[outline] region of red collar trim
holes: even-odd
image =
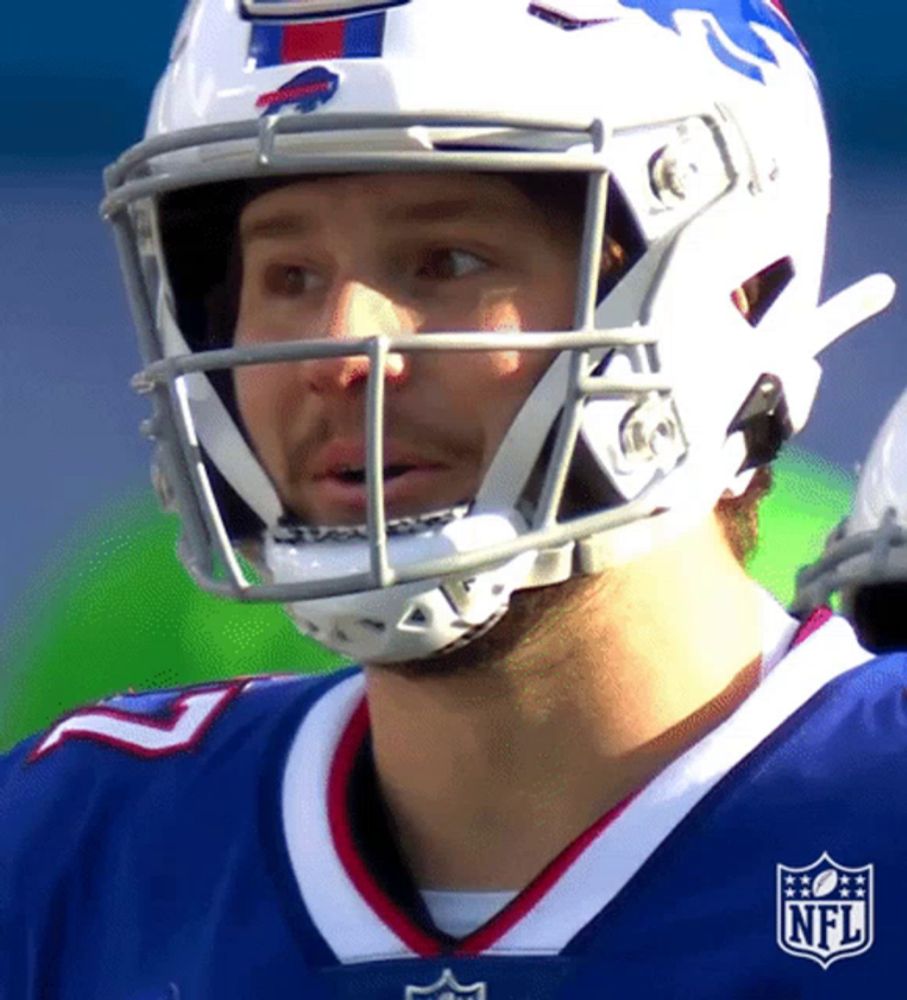
[[[436,957],[444,950],[440,943],[412,922],[409,918],[377,884],[356,850],[347,808],[347,797],[351,775],[356,757],[366,738],[369,728],[368,702],[363,698],[351,717],[342,735],[329,773],[328,790],[328,819],[337,854],[355,888],[383,923],[389,928],[413,951],[422,957]]]
[[[378,885],[356,850],[347,809],[347,794],[355,760],[368,734],[369,718],[367,703],[364,697],[350,719],[338,745],[330,771],[328,786],[328,819],[337,854],[355,888],[383,923],[420,957],[437,957],[449,950],[446,945],[416,925]],[[453,953],[459,956],[476,956],[492,947],[537,905],[583,852],[623,813],[636,796],[638,791],[610,810],[571,843],[506,907],[486,924],[458,943]]]
[[[555,885],[574,862],[627,808],[640,792],[637,791],[611,809],[572,842],[509,904],[490,921],[461,942],[457,949],[457,955],[474,956],[492,947],[533,909]]]
[[[791,644],[791,649],[798,647],[826,624],[834,617],[834,612],[828,607],[824,606],[816,609],[810,615],[801,625],[796,634]]]

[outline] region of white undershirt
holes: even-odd
[[[432,918],[433,922],[438,929],[457,939],[464,938],[486,923],[509,904],[519,894],[515,892],[463,892],[428,890],[422,890],[420,894]]]
[[[436,928],[457,939],[464,938],[485,924],[517,897],[519,892],[464,892],[433,890],[422,890],[420,894]],[[762,626],[762,663],[760,683],[787,654],[800,626],[769,593],[763,591]]]

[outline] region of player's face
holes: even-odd
[[[452,331],[543,331],[572,327],[579,248],[577,226],[546,212],[509,179],[487,175],[429,175],[336,177],[294,182],[261,195],[246,206],[240,220],[242,276],[236,345],[300,339],[354,340],[376,335]],[[388,517],[401,517],[435,510],[471,499],[517,410],[552,359],[547,353],[529,351],[391,355],[386,367],[385,494]],[[366,519],[367,490],[364,483],[367,358],[349,357],[241,368],[236,373],[237,404],[256,450],[286,505],[306,523],[325,525],[360,524]]]

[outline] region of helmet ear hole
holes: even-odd
[[[748,279],[731,294],[734,303],[753,328],[757,327],[794,277],[795,271],[791,258],[786,257],[776,261]]]

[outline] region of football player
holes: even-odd
[[[122,698],[76,712],[17,748],[0,768],[0,993],[18,998],[459,998],[837,996],[882,995],[902,969],[901,855],[904,657],[871,663],[846,622],[821,611],[801,626],[754,584],[742,567],[771,459],[806,419],[819,378],[816,352],[889,301],[891,280],[877,275],[818,305],[828,199],[829,152],[811,65],[787,18],[768,0],[713,0],[688,7],[651,0],[388,0],[198,0],[190,4],[150,112],[147,137],[109,169],[104,213],[114,224],[145,362],[135,387],[150,398],[159,494],[184,520],[183,560],[200,584],[218,594],[286,604],[302,631],[362,665],[321,679],[261,679]],[[875,893],[875,867],[892,887]]]
[[[852,622],[863,645],[876,652],[907,648],[907,394],[906,390],[892,408],[878,432],[861,470],[850,515],[830,534],[821,558],[800,572],[794,610],[803,616],[825,603],[836,592],[840,594],[842,611]]]

